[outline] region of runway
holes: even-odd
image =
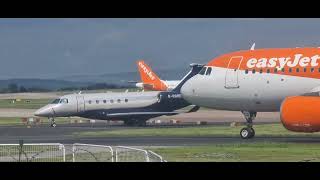
[[[24,140],[24,143],[60,143],[65,144],[80,143],[95,144],[117,146],[115,145],[138,146],[181,146],[204,145],[214,144],[237,143],[246,143],[269,142],[303,143],[320,143],[320,138],[302,136],[292,137],[273,137],[259,136],[257,131],[258,136],[249,140],[243,140],[236,134],[233,136],[221,136],[199,137],[165,137],[161,136],[143,137],[78,137],[72,134],[74,132],[97,131],[105,130],[110,131],[118,129],[126,129],[131,127],[117,126],[90,126],[90,124],[82,124],[76,125],[68,124],[62,125],[62,123],[59,127],[53,128],[43,125],[36,127],[28,128],[24,126],[0,126],[0,144],[19,143],[19,140]],[[146,128],[155,128],[151,126]]]

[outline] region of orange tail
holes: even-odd
[[[148,90],[161,91],[166,91],[168,88],[166,84],[161,81],[161,80],[152,70],[143,60],[139,60],[138,62],[137,60],[137,64],[139,71],[141,79],[144,89]]]

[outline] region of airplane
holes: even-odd
[[[137,64],[141,79],[142,82],[135,83],[136,87],[143,88],[144,90],[159,91],[170,91],[174,89],[180,82],[180,80],[172,80],[164,81],[166,80],[161,80],[143,60],[139,60],[138,62],[137,60]]]
[[[35,116],[46,117],[51,121],[51,126],[56,127],[55,117],[65,117],[76,116],[86,118],[102,120],[123,120],[125,125],[132,126],[145,126],[148,119],[165,115],[169,116],[178,114],[184,112],[175,111],[191,105],[191,109],[187,113],[198,111],[199,106],[194,106],[186,102],[182,97],[180,91],[183,84],[202,69],[203,65],[197,64],[189,64],[192,68],[189,72],[172,91],[161,91],[139,92],[107,93],[75,94],[66,95],[54,100],[53,102],[37,110],[34,114]]]
[[[255,137],[255,132],[253,128],[253,122],[258,112],[280,112],[280,119],[284,127],[288,130],[296,132],[316,132],[320,131],[320,114],[317,107],[320,107],[320,67],[319,63],[320,55],[320,48],[307,47],[303,48],[276,48],[254,49],[254,44],[250,50],[242,50],[221,55],[208,62],[198,74],[191,78],[182,86],[181,91],[182,97],[190,103],[199,106],[222,110],[241,111],[247,121],[247,126],[240,131],[241,138],[248,139]]]

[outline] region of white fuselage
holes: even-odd
[[[198,74],[186,82],[183,86],[181,90],[183,98],[185,99],[190,103],[200,106],[223,110],[241,111],[244,110],[259,112],[271,112],[280,110],[281,103],[286,97],[291,96],[300,95],[318,90],[320,83],[320,79],[269,73],[271,74],[255,72],[255,73],[250,72],[246,74],[244,70],[236,70],[225,68],[211,66],[212,70],[211,75],[202,75]]]

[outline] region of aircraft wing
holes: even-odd
[[[175,115],[181,113],[179,112],[130,112],[128,113],[113,113],[106,115],[109,117],[116,117],[131,116],[155,116],[170,115]]]
[[[171,115],[175,115],[183,113],[189,113],[198,111],[200,108],[199,106],[191,105],[192,109],[191,109],[187,111],[181,111],[165,112],[136,112],[120,113],[113,113],[107,114],[108,117],[117,118],[117,117],[132,116],[159,116],[166,115],[170,116]]]

